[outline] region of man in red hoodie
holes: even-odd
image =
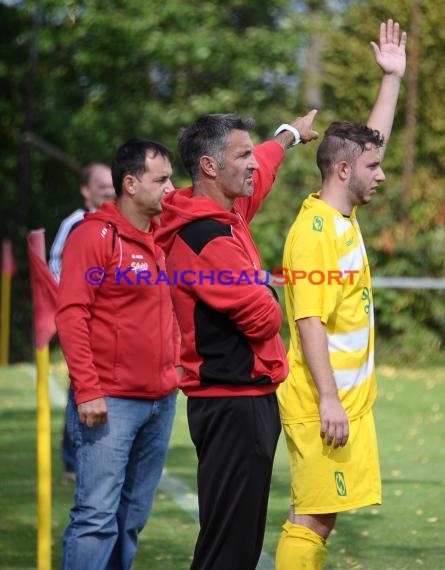
[[[182,336],[181,363],[185,371],[181,386],[188,399],[188,418],[190,431],[198,456],[198,493],[201,527],[191,568],[195,570],[254,570],[261,554],[273,460],[280,431],[280,422],[275,391],[279,383],[285,379],[288,371],[286,355],[279,333],[282,315],[275,293],[263,284],[260,257],[247,226],[270,190],[286,149],[300,142],[307,142],[319,136],[311,128],[315,110],[306,116],[278,128],[273,139],[254,148],[249,133],[254,121],[235,115],[213,115],[202,117],[184,131],[180,138],[179,149],[184,164],[192,178],[193,186],[173,192],[164,198],[158,243],[165,250],[167,270]]]
[[[165,461],[175,408],[178,377],[175,365],[175,324],[169,288],[165,281],[151,287],[139,279],[141,274],[154,276],[165,271],[163,252],[153,242],[152,219],[161,213],[161,198],[173,188],[170,178],[172,171],[168,150],[160,144],[146,140],[132,139],[119,148],[112,162],[112,178],[117,197],[116,202],[106,202],[97,212],[87,214],[84,222],[69,236],[64,250],[58,309],[56,320],[60,340],[68,365],[73,397],[67,405],[67,425],[75,445],[77,483],[75,501],[64,536],[63,566],[65,570],[83,569],[94,570],[112,569],[129,570],[136,552],[138,535],[146,523]]]

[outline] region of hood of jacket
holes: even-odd
[[[145,232],[135,227],[122,215],[114,201],[106,201],[99,209],[94,212],[89,212],[85,215],[84,222],[97,221],[109,224],[116,228],[118,234],[124,236],[128,239],[134,240],[139,242],[146,243],[148,232]]]
[[[205,196],[193,196],[191,186],[173,191],[166,195],[162,202],[163,211],[160,218],[160,227],[156,228],[156,241],[167,255],[170,251],[177,233],[185,226],[193,222],[202,218],[211,218],[226,224],[232,225],[238,223],[239,219],[232,209],[232,211],[228,211],[212,199]]]

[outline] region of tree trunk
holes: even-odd
[[[419,57],[420,13],[420,5],[419,0],[413,0],[411,11],[411,27],[410,31],[411,43],[410,51],[408,55],[408,72],[407,95],[406,118],[405,127],[406,131],[405,142],[403,181],[402,209],[403,215],[403,225],[404,241],[409,240],[411,231],[410,216],[411,191],[414,177],[415,149],[416,125],[416,109]]]
[[[29,68],[26,80],[25,89],[25,113],[23,129],[24,132],[32,132],[34,121],[34,107],[35,95],[36,71],[38,56],[38,44],[41,25],[41,18],[42,0],[36,0],[32,25],[32,32],[29,56]],[[25,235],[27,228],[28,198],[31,178],[31,156],[29,144],[22,139],[20,147],[19,161],[18,165],[19,169],[18,179],[17,214],[18,227],[19,235]]]

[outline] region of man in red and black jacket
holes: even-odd
[[[280,431],[280,423],[275,392],[278,384],[286,378],[288,369],[286,355],[279,333],[282,317],[280,305],[273,293],[264,283],[260,256],[247,226],[271,188],[286,149],[301,141],[306,142],[319,136],[311,129],[314,112],[276,130],[275,139],[254,148],[249,133],[254,121],[235,115],[212,115],[200,118],[182,133],[179,143],[180,156],[192,178],[193,186],[176,191],[165,197],[157,241],[166,254],[166,266],[181,334],[181,363],[185,372],[180,386],[188,398],[188,417],[190,432],[198,454],[198,493],[201,527],[192,564],[192,570],[255,570],[261,552],[273,460]]]

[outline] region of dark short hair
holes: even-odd
[[[159,155],[171,161],[171,156],[169,150],[165,146],[160,143],[146,139],[131,138],[118,148],[112,160],[111,168],[113,185],[117,196],[122,195],[122,185],[124,177],[128,174],[138,177],[142,176],[146,170],[146,157],[147,151],[151,152],[154,158]]]
[[[334,165],[340,161],[344,160],[352,164],[365,151],[368,144],[373,145],[378,148],[384,146],[384,138],[378,130],[371,129],[365,124],[350,122],[333,122],[325,132],[324,137],[317,150],[317,165],[321,173],[322,180],[329,178],[333,171]]]
[[[178,150],[184,165],[192,179],[193,183],[196,181],[199,175],[199,162],[201,157],[205,155],[211,156],[215,158],[222,169],[223,167],[223,155],[227,145],[227,138],[231,131],[236,129],[250,132],[255,124],[254,119],[233,114],[211,114],[199,118],[191,125],[183,130],[178,141]]]

